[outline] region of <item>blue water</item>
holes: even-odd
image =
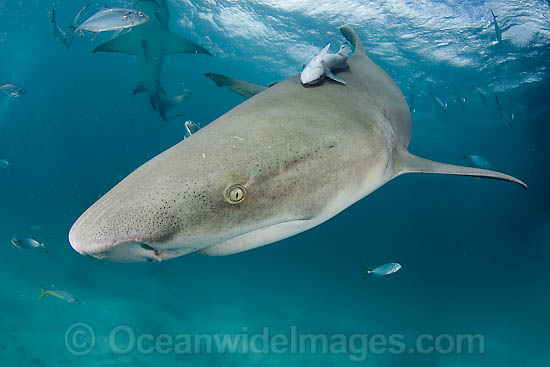
[[[530,189],[498,181],[446,176],[406,175],[391,182],[322,225],[292,238],[241,254],[217,258],[190,255],[160,263],[123,264],[104,262],[79,255],[70,247],[66,234],[79,215],[132,170],[185,137],[184,119],[165,122],[152,109],[146,94],[131,95],[139,79],[136,61],[128,55],[92,53],[93,48],[113,34],[76,40],[69,54],[54,40],[48,12],[54,5],[60,26],[67,27],[83,3],[72,1],[0,1],[0,84],[11,82],[28,90],[24,98],[0,98],[0,158],[12,163],[0,172],[0,226],[2,291],[0,295],[0,366],[353,366],[550,366],[548,339],[550,296],[550,200],[549,179],[550,5],[545,1],[324,1],[204,1],[170,0],[171,29],[208,49],[213,55],[174,54],[165,60],[161,81],[169,96],[191,89],[193,97],[171,110],[203,126],[242,102],[243,98],[203,77],[205,72],[217,72],[267,86],[301,71],[303,64],[330,41],[334,50],[344,41],[337,29],[343,23],[353,24],[371,58],[388,72],[409,99],[414,98],[412,151],[426,158],[466,165],[463,156],[475,154],[485,157],[493,167],[525,180]],[[294,325],[299,333],[333,335],[402,335],[408,346],[403,353],[369,351],[367,358],[348,346],[346,353],[283,352],[187,353],[163,350],[114,350],[109,338],[118,329],[115,346],[126,346],[130,329],[135,337],[187,334],[229,335],[262,333],[263,328],[289,336]],[[420,335],[481,334],[485,348],[469,354],[456,352],[407,353]],[[396,260],[404,267],[390,278],[363,278],[361,265],[375,266]],[[18,250],[9,243],[13,236],[28,236],[47,241],[48,252]],[[40,285],[73,293],[82,304],[70,304],[50,296],[38,301]],[[494,102],[495,90],[505,111],[516,116],[509,129]],[[448,103],[448,112],[441,112],[427,91],[431,81],[434,93]],[[497,42],[490,12],[492,7],[503,30],[503,42]],[[94,334],[71,336],[72,326],[81,323]],[[464,110],[457,101],[452,82],[466,99]],[[487,92],[488,104],[484,104],[472,83]],[[132,6],[131,2],[110,0],[108,6]]]

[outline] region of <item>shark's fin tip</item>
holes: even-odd
[[[477,168],[453,165],[429,160],[416,156],[403,149],[396,152],[396,158],[397,160],[395,176],[407,173],[428,173],[441,174],[458,175],[480,177],[490,178],[513,182],[521,186],[526,190],[528,186],[523,181],[509,175],[500,172]]]

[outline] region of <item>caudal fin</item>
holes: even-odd
[[[49,236],[41,243],[40,244],[41,246],[44,250],[46,254],[48,253],[48,249],[46,247],[46,243],[50,238],[50,236]]]
[[[40,285],[39,285],[41,289],[41,294],[38,298],[38,300],[39,300],[49,295],[49,291],[47,289],[46,290],[44,286]]]
[[[395,177],[407,173],[423,173],[444,174],[482,177],[503,180],[513,182],[518,184],[527,190],[527,185],[522,181],[512,176],[502,173],[490,170],[468,167],[454,165],[437,162],[418,157],[405,150],[396,151],[395,173]]]

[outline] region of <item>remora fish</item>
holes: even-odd
[[[345,85],[346,83],[344,80],[334,75],[333,71],[344,69],[347,67],[347,62],[348,56],[343,45],[337,54],[329,54],[328,51],[330,47],[330,42],[324,49],[309,62],[302,72],[300,78],[303,85],[313,85],[318,83],[326,77]]]
[[[110,52],[127,54],[137,56],[140,73],[140,81],[134,90],[134,94],[145,92],[149,94],[151,104],[154,109],[163,110],[158,107],[162,104],[161,93],[166,94],[160,83],[160,76],[163,62],[166,55],[181,53],[205,54],[210,56],[209,52],[199,45],[170,31],[169,26],[169,13],[166,0],[136,0],[133,7],[151,16],[149,21],[134,28],[129,32],[120,35],[96,47],[94,52]]]
[[[230,255],[272,243],[300,233],[319,225],[398,176],[408,173],[428,173],[487,177],[511,181],[526,187],[522,181],[503,173],[430,161],[413,155],[407,149],[411,136],[411,115],[404,97],[392,79],[368,57],[358,37],[349,26],[343,26],[340,31],[355,48],[355,54],[348,59],[349,68],[341,73],[347,84],[345,88],[335,83],[327,83],[315,88],[303,88],[299,73],[257,94],[193,134],[193,138],[184,140],[146,163],[120,182],[80,216],[69,232],[70,245],[79,253],[101,259],[125,262],[160,261],[195,252],[210,256]]]
[[[120,30],[134,27],[149,21],[149,16],[140,10],[121,8],[108,8],[100,10],[85,21],[75,29],[75,33],[83,30],[88,32],[97,33],[107,31]]]

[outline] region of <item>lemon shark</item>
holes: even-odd
[[[149,21],[134,28],[128,32],[119,35],[111,40],[101,44],[95,48],[93,52],[110,52],[127,54],[137,56],[141,78],[134,90],[134,94],[145,92],[149,94],[152,107],[159,110],[162,117],[166,120],[166,109],[173,106],[173,102],[164,103],[161,94],[166,94],[160,83],[160,76],[164,57],[169,54],[186,53],[205,54],[211,56],[207,50],[195,43],[170,31],[169,26],[169,12],[166,0],[134,0],[133,8],[140,10],[149,16]]]
[[[398,176],[408,173],[433,173],[487,177],[510,181],[526,187],[523,182],[509,175],[489,170],[451,165],[427,160],[411,154],[407,149],[411,136],[411,115],[403,94],[391,78],[368,57],[356,33],[348,26],[343,26],[340,31],[355,48],[354,55],[348,60],[349,68],[339,73],[347,85],[328,80],[307,89],[300,83],[300,75],[295,75],[256,94],[209,124],[187,139],[156,156],[133,172],[102,197],[79,217],[69,232],[69,242],[77,252],[97,258],[121,262],[160,261],[191,253],[213,256],[234,254],[272,243],[297,234],[321,224]]]

